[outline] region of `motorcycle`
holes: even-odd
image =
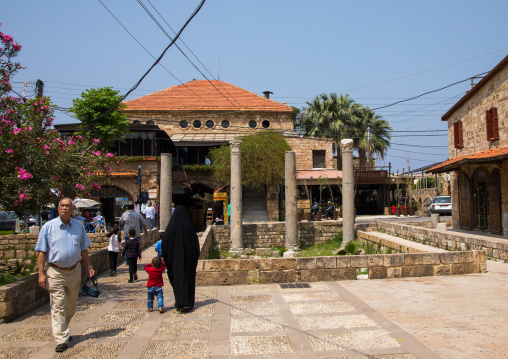
[[[325,218],[332,219],[335,210],[335,206],[329,200],[326,206],[322,206],[321,213],[321,218]],[[319,210],[319,205],[315,200],[311,207],[311,212],[312,220],[316,220],[316,217]]]

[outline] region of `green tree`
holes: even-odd
[[[366,166],[366,153],[368,148],[370,153],[370,157],[377,156],[383,159],[390,144],[390,136],[389,132],[392,128],[389,123],[371,109],[367,107],[360,106],[357,110],[358,116],[358,120],[350,124],[348,132],[352,134],[354,148],[358,149],[359,157],[359,164],[362,169]],[[368,129],[370,125],[370,137]]]
[[[115,139],[122,140],[127,133],[129,133],[128,128],[130,123],[127,119],[127,115],[120,113],[122,109],[126,108],[125,104],[120,102],[117,108],[97,119],[96,118],[103,114],[120,101],[122,97],[117,90],[113,90],[110,86],[96,89],[89,89],[81,94],[81,98],[77,98],[73,100],[73,106],[69,109],[81,123],[79,134],[89,136],[100,141],[100,148],[107,151],[113,147]]]
[[[53,120],[53,110],[49,98],[43,97],[32,99],[11,96],[12,88],[10,82],[13,75],[22,68],[20,64],[12,62],[22,47],[13,41],[12,37],[0,32],[0,112],[0,183],[0,204],[4,210],[13,211],[21,218],[40,212],[41,206],[57,202],[62,197],[86,196],[91,190],[100,188],[97,183],[107,181],[113,154],[107,154],[97,150],[97,143],[80,135],[64,139],[60,138],[58,132],[51,128]]]
[[[285,174],[285,151],[291,150],[283,136],[270,131],[260,131],[253,135],[237,138],[242,141],[241,149],[242,181],[244,184],[251,183],[259,183],[266,184],[282,182]],[[215,177],[221,182],[230,183],[230,147],[226,144],[210,151],[211,164],[211,168]]]

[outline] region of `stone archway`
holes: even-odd
[[[110,227],[116,223],[123,212],[124,212],[126,204],[134,202],[134,198],[129,192],[118,186],[105,185],[98,191],[92,192],[92,197],[100,199],[101,204],[102,214],[106,220],[106,224]]]

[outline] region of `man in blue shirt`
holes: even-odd
[[[58,344],[55,351],[62,352],[68,348],[69,334],[69,323],[76,310],[77,302],[81,281],[81,266],[79,262],[81,256],[89,276],[93,276],[95,273],[91,265],[87,248],[92,244],[81,222],[71,217],[75,208],[73,202],[70,198],[65,198],[60,201],[58,208],[59,216],[43,225],[40,231],[35,250],[39,252],[38,256],[39,286],[49,291],[51,302],[52,329],[54,337]]]

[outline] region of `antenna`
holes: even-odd
[[[219,55],[218,62],[218,75],[217,80],[220,80],[220,57]]]

